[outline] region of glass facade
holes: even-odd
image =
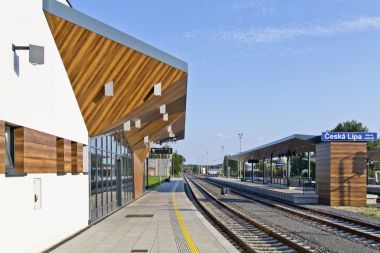
[[[91,177],[90,182],[90,218],[91,222],[95,221],[122,206],[132,201],[134,197],[133,186],[132,152],[128,149],[126,140],[121,132],[117,132],[109,135],[103,135],[95,138],[91,138],[90,143],[90,150],[91,154],[90,165],[90,173]]]

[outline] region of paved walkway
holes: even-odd
[[[164,183],[151,192],[97,224],[94,225],[84,232],[53,251],[57,253],[65,252],[80,253],[89,252],[93,253],[108,252],[116,253],[121,252],[162,252],[166,253],[173,252],[203,252],[207,253],[238,252],[220,233],[215,230],[196,209],[188,199],[184,191],[184,185],[182,180],[173,180],[169,183]],[[147,217],[135,217],[140,215],[144,215]]]

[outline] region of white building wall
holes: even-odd
[[[84,144],[88,144],[88,133],[73,91],[61,59],[42,9],[42,0],[19,0],[5,2],[0,9],[1,34],[0,39],[0,120],[27,127]],[[88,201],[88,175],[72,175],[58,176],[54,174],[29,174],[25,177],[11,178],[0,174],[0,252],[38,252],[46,248],[85,227],[89,220]],[[15,64],[15,57],[12,51],[12,43],[19,46],[33,44],[45,47],[45,65],[34,66],[29,63],[29,51],[17,51],[19,65]],[[34,178],[42,178],[42,210],[34,210],[34,202],[33,182]]]
[[[0,174],[0,197],[1,201],[0,210],[0,252],[19,253],[17,252],[28,253],[39,252],[51,246],[88,225],[89,213],[89,209],[88,175],[72,175],[58,176],[54,174],[30,174],[26,177],[20,177],[10,178]],[[34,178],[41,178],[41,194],[42,208],[38,210],[34,210],[34,191],[33,184]]]
[[[15,1],[7,1],[0,9],[1,34],[0,41],[0,119],[15,124],[24,126],[50,134],[82,143],[87,145],[88,139],[88,132],[62,61],[42,9],[42,0],[19,0]],[[19,46],[33,44],[45,47],[45,64],[36,66],[29,63],[29,51],[17,51],[19,66],[17,71],[14,54],[12,50],[12,43]]]

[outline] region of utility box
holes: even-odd
[[[34,186],[33,184],[34,192],[34,209],[37,210],[42,208],[42,201],[41,194],[42,196],[41,185],[41,178],[34,178]]]
[[[323,142],[316,145],[316,171],[317,193],[319,196],[319,203],[334,206],[362,206],[366,205],[367,197],[366,170],[367,148],[367,143],[363,142]]]

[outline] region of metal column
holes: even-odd
[[[265,159],[263,159],[263,184],[265,184]]]
[[[311,171],[310,156],[310,152],[308,152],[308,176],[309,182],[311,179]]]
[[[254,163],[252,163],[252,171],[251,175],[252,183],[254,182]]]
[[[245,172],[246,174],[245,167],[245,162],[242,163],[243,167],[243,171],[242,169],[243,173],[243,181],[246,181],[246,177]]]
[[[146,189],[149,189],[148,180],[148,158],[147,156],[145,165],[146,173]]]
[[[270,160],[271,158],[270,163],[270,182],[272,185],[273,181],[273,165],[272,167],[273,163],[273,156],[271,153],[271,157]]]
[[[290,163],[291,155],[288,155],[287,158],[287,185],[289,188],[290,184],[290,175],[291,167]]]

